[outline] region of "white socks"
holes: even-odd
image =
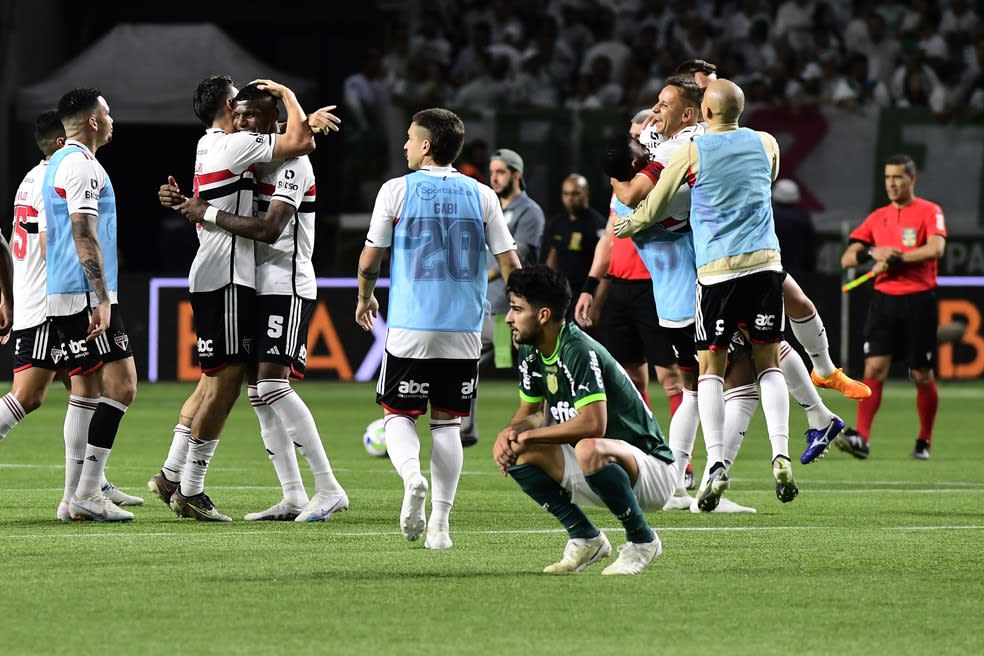
[[[191,429],[179,423],[174,426],[172,442],[168,454],[162,467],[162,471],[170,482],[180,482],[182,473],[186,459],[188,447],[188,441],[191,435]]]
[[[685,488],[684,481],[685,470],[693,452],[699,420],[697,392],[684,389],[680,405],[671,418],[669,426],[669,446],[676,458],[675,466],[677,470],[676,488]]]
[[[708,466],[723,461],[724,397],[723,388],[723,378],[715,375],[703,375],[698,378],[697,393],[700,422],[707,452]]]
[[[824,404],[800,356],[789,343],[784,341],[780,343],[779,353],[780,367],[786,380],[789,392],[805,412],[811,428],[821,428],[826,426],[833,415]]]
[[[217,447],[219,440],[200,441],[192,436],[189,441],[187,459],[182,474],[180,493],[186,497],[194,496],[203,492],[205,476],[211,459]]]
[[[2,397],[0,405],[0,440],[4,439],[9,432],[26,416],[26,412],[21,404],[16,397],[11,392]]]
[[[73,498],[79,485],[83,463],[86,453],[89,424],[99,402],[99,398],[87,398],[74,395],[70,395],[63,428],[66,465],[63,501],[67,503]]]
[[[316,492],[341,493],[342,489],[333,473],[314,419],[309,409],[303,401],[294,391],[287,379],[263,379],[257,381],[256,388],[260,397],[273,411],[285,431],[287,439],[295,443],[307,461],[313,475]]]
[[[745,437],[749,423],[758,405],[759,398],[757,388],[753,383],[726,390],[725,394],[724,446],[724,460],[729,467],[733,463]]]
[[[85,450],[85,454],[75,495],[78,498],[88,498],[101,494],[101,487],[106,464],[112,449],[99,447],[87,444]]]
[[[797,340],[801,343],[812,361],[813,367],[820,376],[827,377],[833,374],[836,369],[830,357],[828,340],[824,326],[818,314],[814,312],[811,316],[801,319],[789,318],[792,331]]]
[[[761,395],[761,400],[773,453],[773,459],[779,455],[789,458],[788,449],[788,426],[789,404],[788,389],[782,371],[776,368],[769,368],[760,373],[758,379]]]
[[[433,444],[430,462],[432,510],[429,520],[429,526],[448,528],[449,514],[454,501],[463,465],[463,450],[460,439],[461,420],[456,418],[448,420],[430,420],[430,426]]]
[[[296,507],[304,507],[308,501],[297,462],[294,444],[288,437],[274,410],[261,398],[255,385],[248,385],[248,397],[259,421],[261,438],[269,458],[274,468],[282,488],[284,500],[290,505]]]
[[[409,416],[390,414],[385,416],[385,437],[388,455],[395,469],[405,483],[411,475],[420,473],[420,444],[415,427],[415,419]]]

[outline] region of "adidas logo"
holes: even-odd
[[[208,465],[208,461],[206,460],[196,460],[191,462],[194,464],[194,465],[204,467]]]
[[[267,354],[276,355],[280,355],[279,348],[275,345],[267,351]]]
[[[95,462],[99,461],[98,460],[95,456],[96,455],[91,455],[86,458],[85,459],[85,460]]]

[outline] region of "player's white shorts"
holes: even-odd
[[[633,452],[639,471],[639,476],[632,489],[644,511],[662,510],[666,502],[674,493],[676,486],[675,466],[645,453],[631,444],[626,444]],[[572,493],[572,501],[579,505],[605,507],[605,505],[589,486],[575,456],[573,445],[563,444],[562,448],[564,459],[564,472],[562,486]]]

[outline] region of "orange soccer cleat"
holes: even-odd
[[[811,379],[816,386],[822,388],[834,389],[838,391],[848,398],[856,400],[861,400],[870,397],[871,393],[871,389],[866,385],[847,376],[842,369],[838,368],[829,376],[825,378],[819,376],[815,370],[811,372]]]

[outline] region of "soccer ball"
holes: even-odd
[[[370,423],[365,430],[363,437],[363,445],[368,454],[374,457],[387,457],[387,450],[385,440],[385,435],[384,418],[379,418]]]

